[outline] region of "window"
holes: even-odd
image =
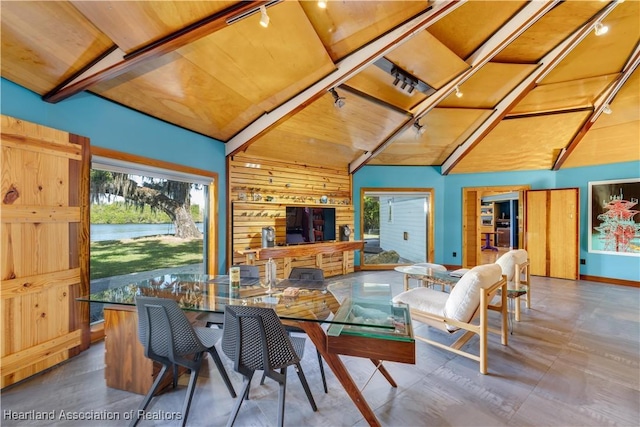
[[[90,233],[90,289],[92,293],[124,284],[128,281],[150,278],[169,272],[204,274],[215,271],[208,255],[212,241],[211,230],[215,229],[211,224],[209,212],[213,202],[211,195],[215,193],[215,176],[204,176],[180,171],[177,165],[164,165],[172,169],[149,165],[137,157],[138,162],[94,155],[92,159],[90,207],[91,224]],[[91,307],[90,322],[103,320],[102,306]]]
[[[433,262],[433,230],[432,211],[433,189],[399,189],[365,188],[361,190],[361,236],[365,242],[364,249],[361,254],[361,264],[364,270],[368,267],[384,266],[425,262]]]

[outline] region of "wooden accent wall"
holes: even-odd
[[[230,236],[228,258],[235,264],[246,264],[246,258],[243,252],[249,249],[260,248],[262,227],[273,226],[276,231],[276,244],[284,244],[286,236],[286,206],[299,205],[336,208],[336,239],[339,239],[339,226],[347,225],[354,230],[354,212],[351,195],[351,176],[347,170],[334,169],[281,162],[262,158],[251,157],[241,154],[228,159],[228,212]],[[296,257],[291,260],[291,267],[314,267],[321,264],[327,277],[342,274],[345,261],[349,273],[354,271],[354,254],[352,250],[344,261],[342,252]],[[283,260],[277,259],[278,275],[283,278],[284,270]],[[254,262],[261,267],[261,274],[265,274],[263,266],[266,261],[261,259]],[[329,201],[325,204],[320,202],[322,196],[326,196]]]
[[[89,196],[89,142],[86,138],[5,116],[1,116],[2,170],[1,191],[2,199],[1,264],[0,268],[1,290],[1,387],[7,386],[66,360],[89,346],[89,304],[76,302],[75,298],[89,292],[88,270],[89,238],[88,206]]]

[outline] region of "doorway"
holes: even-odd
[[[511,248],[524,248],[525,201],[524,192],[529,189],[529,185],[518,185],[516,186],[500,186],[463,188],[462,218],[463,222],[462,267],[470,268],[477,265],[494,262],[498,255]]]
[[[362,188],[361,193],[361,235],[365,242],[364,249],[361,253],[361,265],[363,269],[388,269],[397,265],[410,264],[422,262],[433,262],[434,251],[433,222],[433,189],[373,188]]]

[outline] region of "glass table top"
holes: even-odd
[[[222,313],[226,304],[256,306],[273,308],[281,319],[316,322],[347,326],[349,328],[333,329],[333,334],[347,333],[391,337],[408,335],[411,331],[408,307],[404,304],[395,304],[391,302],[391,286],[386,284],[363,283],[352,280],[341,280],[309,283],[309,281],[287,279],[270,289],[257,279],[241,279],[239,288],[230,288],[228,276],[214,276],[198,274],[166,274],[150,279],[137,281],[118,287],[105,290],[77,298],[78,301],[94,303],[130,306],[135,306],[135,297],[139,295],[175,299],[184,310]],[[294,296],[288,296],[290,288],[295,288]]]

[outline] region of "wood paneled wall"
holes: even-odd
[[[351,177],[347,170],[342,170],[280,162],[262,158],[251,157],[241,154],[228,159],[228,194],[229,200],[228,213],[230,235],[228,258],[235,264],[246,264],[246,256],[238,252],[261,247],[261,235],[263,227],[272,226],[276,229],[276,244],[284,244],[286,236],[286,206],[299,205],[336,208],[336,239],[339,239],[339,226],[348,225],[353,231],[354,225],[354,212],[351,195]],[[343,255],[341,251],[335,253],[293,258],[291,267],[312,267],[321,264],[327,277],[343,273]],[[352,273],[354,266],[354,253],[350,251],[348,257],[348,271]],[[278,267],[278,276],[282,277],[284,270],[283,260],[276,260]],[[261,266],[261,275],[265,274],[263,265],[267,260],[256,260],[255,264]],[[325,204],[320,202],[324,195],[329,201]]]

